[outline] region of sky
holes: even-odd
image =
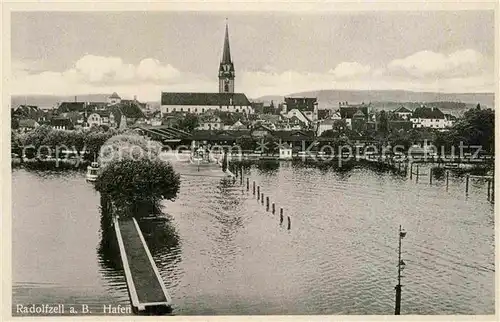
[[[494,11],[445,11],[309,13],[289,12],[11,12],[11,38],[12,94],[22,95],[31,94],[69,95],[118,92],[122,97],[130,98],[135,95],[143,101],[158,101],[162,91],[218,92],[217,73],[221,57],[226,19],[229,27],[231,54],[236,69],[235,90],[253,98],[269,95],[283,95],[295,92],[325,89],[396,90],[429,91],[453,93],[464,92],[494,92],[495,80],[494,73]]]

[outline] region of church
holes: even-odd
[[[217,110],[227,112],[238,112],[248,114],[253,114],[254,112],[250,102],[244,93],[235,93],[235,71],[234,64],[231,58],[229,40],[228,25],[226,24],[222,58],[220,62],[218,74],[219,84],[219,91],[212,93],[188,92],[161,92],[161,113],[166,114],[175,112],[194,113],[199,114],[210,111]]]

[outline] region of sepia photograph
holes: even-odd
[[[7,24],[9,37],[3,62],[9,66],[2,120],[11,142],[4,160],[11,200],[2,201],[10,208],[8,231],[10,238],[10,302],[7,310],[11,317],[63,317],[207,316],[300,316],[479,315],[495,317],[495,93],[498,88],[495,9],[385,10],[290,10],[274,8],[216,10],[214,4],[202,10],[131,10],[55,10],[11,10]]]

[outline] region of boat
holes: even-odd
[[[211,169],[220,168],[221,166],[218,160],[212,156],[211,156],[209,152],[201,148],[198,148],[198,149],[192,152],[189,159],[189,164],[196,167],[200,172],[200,168],[207,169]]]
[[[92,182],[93,182],[97,180],[98,174],[99,166],[98,162],[93,162],[87,167],[86,180]]]

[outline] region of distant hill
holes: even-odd
[[[63,101],[70,102],[75,101],[75,96],[66,96],[44,95],[13,95],[11,98],[11,106],[18,106],[24,104],[33,105],[44,108],[51,107],[55,107],[58,103]],[[82,102],[105,102],[110,94],[87,94],[85,95],[80,95],[76,96],[76,100]]]
[[[315,91],[293,93],[285,96],[296,96],[317,97],[320,108],[336,108],[340,102],[348,102],[354,104],[373,102],[391,102],[395,103],[412,102],[418,103],[437,102],[460,102],[468,104],[475,104],[479,103],[486,108],[494,108],[494,93],[444,93],[422,92],[415,92],[399,90],[374,91],[364,90],[320,90]],[[270,96],[265,96],[254,99],[256,101],[270,102],[272,99],[275,103],[283,101],[283,96],[272,95]]]

